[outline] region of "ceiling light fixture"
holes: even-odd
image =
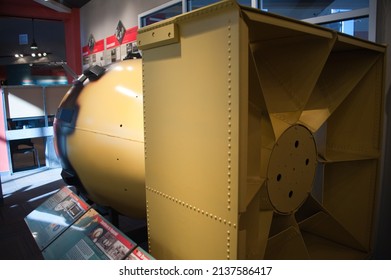
[[[38,49],[38,47],[35,41],[33,41],[33,42],[30,47],[30,48],[34,50]]]
[[[34,24],[34,19],[32,19],[32,27],[33,41],[30,47],[33,51],[34,50],[38,49],[37,42],[36,44],[35,39]]]

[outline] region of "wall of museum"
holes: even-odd
[[[113,2],[105,0],[96,0],[88,2],[88,4],[81,8],[80,13],[81,41],[81,45],[83,46],[87,45],[88,38],[92,33],[97,41],[114,34],[117,25],[120,20],[124,25],[126,29],[131,28],[138,25],[138,16],[139,14],[163,4],[170,1],[168,0],[153,0],[149,1],[141,0],[116,0],[113,6]]]

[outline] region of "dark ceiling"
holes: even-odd
[[[45,1],[21,0],[0,0],[0,65],[19,64],[29,63],[32,61],[36,62],[61,61],[66,61],[65,46],[65,33],[63,20],[52,20],[40,19],[38,14],[34,21],[35,35],[32,31],[32,18],[14,16],[9,11],[6,16],[2,16],[2,10],[13,5],[32,2],[36,5],[41,5],[38,3]],[[72,9],[81,8],[91,0],[49,0],[52,2],[57,2]],[[37,52],[45,52],[50,55],[44,58],[37,59],[29,56],[31,54],[30,45],[34,36],[39,48]],[[23,44],[19,40],[19,35],[24,35],[28,42]],[[24,54],[23,59],[15,58],[15,54]],[[4,10],[10,11],[9,8]],[[24,10],[20,8],[18,11]]]
[[[62,4],[70,8],[80,8],[82,7],[89,2],[91,1],[89,0],[56,0],[54,1]]]
[[[52,54],[50,58],[52,60],[66,60],[65,49],[65,36],[64,23],[60,21],[41,20],[35,19],[33,24],[32,20],[33,19],[5,17],[0,17],[0,65],[22,63],[30,62],[31,59],[26,56],[32,52],[30,46],[34,37],[38,47],[38,51]],[[25,55],[24,59],[17,59],[13,56],[17,53],[21,53]],[[20,35],[25,36],[27,42],[21,42],[19,37]],[[34,35],[33,32],[33,26],[34,24]]]

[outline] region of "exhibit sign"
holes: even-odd
[[[106,45],[105,66],[115,62],[122,60],[126,57],[129,52],[135,52],[137,49],[136,45],[137,33],[138,27],[137,26],[127,29],[126,30],[121,21],[120,20],[116,29],[115,34],[110,36],[105,39]]]
[[[114,226],[81,198],[74,193],[68,186],[64,186],[24,218],[24,219],[42,254],[45,259],[56,260],[153,260],[153,257],[135,242]]]
[[[155,260],[155,258],[150,255],[150,254],[140,247],[136,247],[126,258],[126,260]]]
[[[121,60],[125,58],[129,52],[133,52],[138,51],[136,42],[137,38],[137,36],[138,26],[136,26],[126,30],[124,37],[121,43]]]
[[[120,60],[121,54],[121,50],[120,43],[115,35],[113,35],[106,38],[106,48],[105,61],[105,65],[108,65],[112,63]]]
[[[90,208],[90,206],[82,199],[73,192],[67,187],[63,187],[28,215],[24,219],[32,234],[38,246],[41,250],[45,248]]]
[[[95,40],[91,35],[88,41],[88,45],[82,47],[83,69],[84,71],[88,68],[93,65],[98,65],[103,66],[104,63],[103,58],[104,51],[105,47],[105,42],[103,39],[96,41]]]
[[[137,247],[137,244],[130,239],[116,228],[95,210],[90,209],[62,234],[47,247],[42,253],[45,259],[60,260],[122,260]]]

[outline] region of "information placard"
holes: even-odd
[[[38,246],[41,250],[45,248],[90,208],[90,207],[86,202],[65,186],[49,198],[29,214],[24,219]]]
[[[126,260],[156,260],[151,255],[142,248],[140,247],[136,247],[126,258]]]
[[[110,259],[115,260],[122,260],[138,245],[113,226],[104,218],[98,213],[94,209],[90,209],[60,236],[53,242],[42,252],[45,259],[49,259],[60,260],[64,259],[77,260],[95,260],[99,259],[106,260]]]

